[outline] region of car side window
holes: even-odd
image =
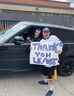
[[[17,34],[8,41],[8,43],[14,43],[16,45],[20,45],[24,43],[30,43],[27,41],[33,40],[35,31],[37,30],[35,29],[40,29],[42,32],[42,28],[43,30],[44,26],[36,26],[32,25],[34,26],[29,26],[29,27],[25,29],[20,32],[17,33],[19,34]]]
[[[19,45],[24,44],[24,38],[23,37],[18,35],[19,36],[15,36],[13,39],[13,42],[15,45]]]
[[[22,30],[19,35],[19,33],[10,39],[9,40],[7,43],[13,43],[15,45],[20,45],[25,43],[25,34],[22,33]]]

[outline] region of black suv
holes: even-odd
[[[30,65],[29,62],[29,57],[30,49],[29,51],[30,45],[26,40],[27,35],[28,36],[32,37],[35,30],[36,29],[38,28],[42,30],[45,27],[49,27],[51,31],[52,34],[56,35],[63,41],[64,45],[63,51],[61,55],[60,56],[60,65],[58,67],[58,71],[60,75],[69,75],[73,73],[74,69],[74,63],[73,65],[74,61],[74,28],[67,27],[56,25],[48,24],[44,23],[28,22],[27,22],[23,21],[25,22],[20,22],[18,23],[10,29],[5,32],[5,33],[0,36],[0,70],[18,71],[22,70],[26,71],[33,70],[39,70],[39,67],[34,65]]]

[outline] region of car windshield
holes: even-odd
[[[28,26],[22,22],[21,22],[17,24],[16,25],[9,29],[3,34],[0,36],[0,43],[3,43],[10,39],[11,37],[15,35],[22,30]]]

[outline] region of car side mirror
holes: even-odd
[[[13,41],[16,45],[20,45],[24,43],[24,38],[21,36],[15,36]]]

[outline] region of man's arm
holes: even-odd
[[[55,35],[54,40],[56,46],[56,50],[55,51],[58,55],[62,53],[63,46],[63,42],[56,36]]]

